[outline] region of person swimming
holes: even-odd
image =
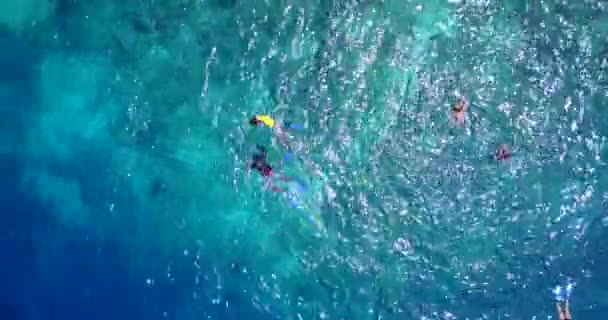
[[[558,315],[560,320],[570,320],[572,319],[569,308],[569,299],[571,294],[574,287],[574,283],[569,283],[565,288],[559,285],[553,289],[553,293],[555,298]]]
[[[266,126],[273,130],[274,133],[280,141],[284,144],[288,144],[289,140],[289,137],[285,129],[296,129],[300,130],[304,129],[304,125],[296,124],[286,121],[282,126],[274,119],[270,115],[261,115],[255,115],[250,118],[249,123],[252,126],[257,127],[262,126]]]
[[[252,162],[250,168],[256,170],[265,177],[272,175],[272,166],[267,162],[266,155],[266,149],[262,146],[256,145],[257,151],[252,158]]]
[[[510,159],[512,157],[512,153],[508,146],[505,144],[501,144],[497,150],[496,149],[495,156],[494,156],[497,161],[502,161]]]
[[[469,103],[468,99],[467,98],[462,96],[463,97],[458,97],[452,108],[452,115],[455,122],[460,125],[464,125],[466,113],[468,109]]]
[[[282,193],[291,206],[302,211],[306,214],[305,218],[309,221],[322,233],[326,232],[324,223],[321,214],[321,208],[313,201],[307,200],[305,195],[309,192],[305,186],[294,179],[275,172],[272,166],[268,163],[266,150],[264,146],[256,145],[257,152],[252,157],[250,168],[256,170],[267,180],[267,184],[273,192]],[[280,188],[275,185],[276,179],[279,179],[286,188]]]
[[[283,181],[291,181],[292,179],[283,175],[274,172],[272,166],[268,163],[267,159],[267,155],[265,147],[258,145],[256,145],[257,152],[252,156],[252,161],[249,167],[259,172],[263,177],[267,179],[272,191],[277,192],[283,192],[284,190],[275,186],[272,180],[275,177]]]

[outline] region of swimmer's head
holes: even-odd
[[[466,107],[466,100],[459,98],[455,103],[453,106],[452,111],[457,113],[465,111]]]
[[[249,124],[253,126],[257,126],[261,124],[262,122],[263,121],[259,120],[257,116],[254,116],[249,120]]]

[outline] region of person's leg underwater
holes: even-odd
[[[557,313],[559,316],[559,320],[566,320],[566,316],[562,307],[562,306],[561,302],[557,302],[556,301],[555,306],[557,309]]]
[[[569,310],[569,301],[566,301],[564,307],[564,320],[571,320],[572,318],[572,317]]]
[[[560,320],[571,320],[572,318],[569,309],[569,299],[571,294],[574,287],[574,283],[569,283],[565,288],[560,285],[556,286],[553,291],[554,296],[558,313]]]
[[[285,121],[284,126],[286,127],[284,128],[295,130],[304,130],[305,128],[305,124],[293,123],[289,121]]]

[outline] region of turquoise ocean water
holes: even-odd
[[[4,0],[0,6],[0,212],[0,313],[1,319],[443,319],[557,319],[550,289],[569,280],[577,282],[570,303],[574,319],[605,319],[608,315],[606,232],[608,191],[606,138],[608,131],[608,3],[601,1],[338,0]],[[275,170],[296,180],[289,187],[293,197],[269,191],[260,177],[248,169],[256,145],[265,145]],[[247,121],[254,114],[270,114],[278,120],[304,125],[303,129],[289,130],[290,144],[286,149],[266,128],[251,129]],[[464,127],[451,122],[450,109],[459,94],[471,101]],[[499,163],[492,156],[501,143],[513,149],[513,158]]]

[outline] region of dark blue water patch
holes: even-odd
[[[21,104],[26,101],[30,101],[34,98],[31,92],[32,86],[36,76],[36,67],[42,57],[42,50],[15,36],[6,33],[0,32],[0,71],[0,107],[4,108]]]
[[[2,211],[0,226],[0,284],[0,316],[5,319],[178,319],[185,315],[194,315],[200,318],[206,315],[213,319],[270,319],[267,315],[252,306],[250,297],[243,293],[240,283],[254,281],[226,268],[216,268],[227,286],[221,290],[217,290],[217,281],[213,280],[196,284],[194,280],[197,274],[210,279],[215,279],[213,266],[224,264],[200,251],[200,257],[196,263],[181,253],[169,258],[159,253],[155,243],[145,244],[144,240],[138,242],[145,247],[135,250],[129,246],[133,239],[121,239],[115,235],[92,234],[87,226],[69,227],[54,220],[58,215],[49,208],[37,201],[37,196],[21,185],[22,162],[16,155],[6,160],[7,165],[0,169],[3,179],[0,188],[0,207]],[[96,180],[97,171],[92,171],[88,179]],[[196,290],[200,293],[198,299],[189,299]],[[220,297],[222,304],[213,304],[212,299]],[[167,277],[169,264],[173,280]],[[147,279],[154,279],[153,285],[148,284]]]
[[[78,285],[82,282],[79,276],[83,274],[83,268],[88,262],[85,252],[90,251],[78,245],[77,237],[53,223],[51,210],[40,203],[26,190],[21,190],[18,161],[16,157],[6,159],[8,164],[0,173],[3,177],[0,187],[0,207],[2,211],[0,226],[0,258],[3,262],[0,266],[0,313],[3,319],[47,319],[55,315],[63,317],[77,310],[80,301]],[[43,245],[48,245],[49,241],[56,242],[64,238],[65,251],[56,253],[55,261],[49,260],[47,255],[53,253],[45,253],[46,259],[40,255],[40,250]],[[111,296],[119,296],[123,288],[116,286],[119,291]],[[124,280],[115,277],[111,283],[121,284],[115,280]],[[62,304],[66,308],[62,312]]]
[[[15,158],[8,158],[3,161],[7,166],[0,166],[0,173],[2,177],[0,184],[0,252],[0,298],[0,316],[4,319],[23,319],[27,310],[27,288],[31,282],[31,276],[34,272],[35,256],[35,245],[32,233],[38,225],[44,225],[48,223],[44,213],[45,208],[36,203],[30,202],[19,189],[19,176],[15,173],[18,167]]]
[[[119,243],[99,239],[78,230],[69,229],[59,225],[49,218],[55,215],[50,209],[36,202],[35,198],[18,191],[19,175],[5,173],[2,188],[1,206],[3,212],[0,233],[0,257],[4,263],[0,265],[0,282],[2,286],[0,292],[0,313],[4,319],[109,319],[136,319],[145,318],[149,310],[145,300],[146,295],[145,288],[131,273],[128,267],[129,257],[126,248]],[[162,301],[170,305],[170,300],[165,297]]]

